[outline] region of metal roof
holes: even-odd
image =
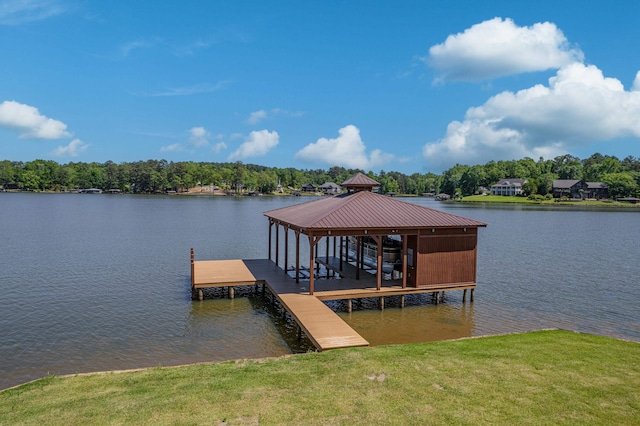
[[[380,183],[369,177],[359,172],[355,175],[342,183],[342,186],[346,188],[356,188],[354,187],[363,188],[371,188],[376,186],[380,186]]]
[[[308,202],[265,212],[263,214],[271,219],[284,224],[307,231],[345,230],[350,229],[375,229],[382,230],[387,229],[400,230],[404,228],[411,229],[421,228],[484,227],[486,223],[399,200],[367,191],[361,191]]]

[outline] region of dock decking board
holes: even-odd
[[[360,346],[368,346],[368,342],[363,338],[328,307],[322,302],[326,300],[338,300],[393,296],[454,290],[475,289],[475,283],[461,283],[423,287],[401,287],[401,280],[385,280],[380,291],[375,288],[375,276],[363,271],[360,275],[360,280],[353,279],[349,273],[344,273],[350,278],[334,279],[316,279],[314,295],[309,295],[309,283],[302,281],[298,283],[273,261],[266,259],[252,260],[220,260],[194,261],[193,268],[192,289],[200,289],[214,287],[229,287],[264,283],[319,350],[324,350]],[[331,269],[336,268],[335,260],[330,258]]]

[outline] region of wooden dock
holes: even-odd
[[[231,298],[234,294],[234,287],[261,284],[267,288],[296,322],[300,328],[319,350],[364,346],[370,344],[322,302],[326,300],[347,300],[350,309],[352,299],[380,297],[380,306],[384,308],[384,296],[401,296],[403,301],[406,294],[427,293],[438,294],[447,290],[464,290],[464,299],[468,288],[472,291],[472,301],[475,282],[425,288],[401,287],[401,281],[385,281],[385,285],[378,291],[375,286],[375,276],[362,271],[359,281],[349,276],[352,271],[344,272],[342,279],[315,280],[316,290],[312,296],[309,292],[309,283],[304,281],[298,283],[271,260],[264,259],[250,260],[217,260],[195,261],[192,252],[191,273],[191,282],[193,297],[203,299],[202,290],[206,288],[227,287]],[[328,262],[335,271],[335,262]]]
[[[203,288],[220,287],[228,287],[230,296],[233,297],[233,286],[264,284],[279,301],[282,306],[291,316],[317,349],[322,351],[332,349],[362,346],[369,346],[368,342],[347,324],[319,299],[298,289],[295,281],[273,262],[268,260],[223,260],[219,261],[192,261],[192,290],[200,292]]]

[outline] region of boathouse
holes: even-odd
[[[269,238],[268,259],[196,261],[193,248],[191,252],[191,288],[193,298],[203,300],[203,289],[228,287],[229,297],[233,298],[235,286],[262,285],[262,293],[268,288],[274,304],[278,304],[297,322],[299,337],[304,332],[319,350],[369,345],[367,341],[322,302],[329,300],[347,300],[347,310],[351,312],[353,299],[378,298],[383,310],[385,296],[399,296],[401,307],[407,294],[432,293],[435,302],[449,290],[463,290],[463,304],[466,299],[467,290],[471,290],[471,302],[476,283],[478,228],[485,227],[485,223],[374,193],[372,189],[380,184],[361,173],[342,183],[345,193],[262,213],[269,220]],[[308,259],[300,259],[301,244],[307,243]],[[294,260],[289,259],[289,238],[294,240]],[[279,265],[282,257],[285,265]]]
[[[477,255],[478,227],[485,227],[486,223],[387,197],[372,191],[379,183],[363,174],[359,173],[341,185],[347,191],[339,195],[270,211],[263,213],[269,220],[269,259],[273,258],[278,266],[281,228],[284,232],[284,269],[289,270],[289,234],[295,239],[295,279],[299,283],[301,270],[300,247],[300,235],[306,236],[309,244],[309,259],[305,261],[309,271],[317,270],[320,265],[340,275],[353,277],[356,281],[372,275],[364,271],[370,262],[365,262],[364,249],[367,241],[376,246],[375,265],[376,289],[380,290],[383,284],[384,266],[385,241],[395,241],[401,248],[392,266],[391,276],[400,277],[396,280],[385,280],[389,285],[401,282],[402,288],[412,287],[417,288],[475,288]],[[316,274],[309,273],[309,293],[314,295]],[[325,238],[325,253],[318,253],[317,246]],[[355,240],[355,253],[349,249],[348,238]]]

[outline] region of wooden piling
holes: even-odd
[[[385,300],[384,302],[384,297],[380,297],[379,299],[380,309],[383,310],[384,310]]]
[[[234,288],[233,286],[229,286],[228,289],[228,293],[229,299],[234,299],[235,293]]]
[[[347,299],[347,312],[350,313],[352,312],[352,299]]]

